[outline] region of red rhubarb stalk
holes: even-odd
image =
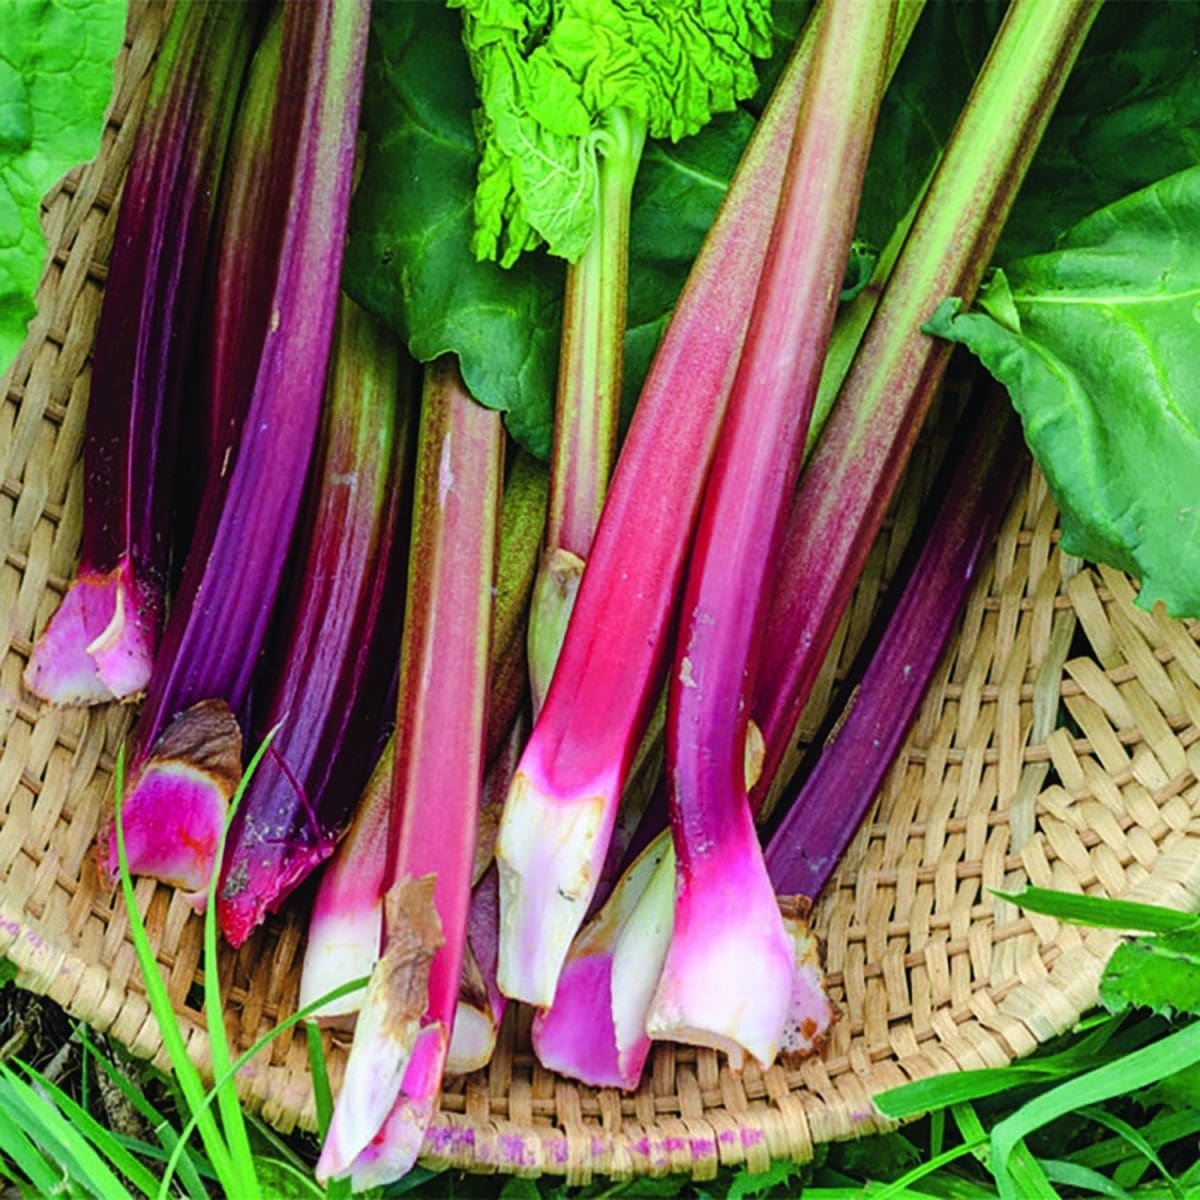
[[[483,769],[489,645],[503,469],[503,433],[498,414],[475,404],[464,388],[452,360],[442,359],[427,369],[422,406],[414,516],[398,700],[393,812],[389,822],[388,890],[384,902],[384,952],[371,973],[343,1083],[318,1166],[320,1179],[352,1173],[358,1157],[370,1148],[370,1170],[400,1175],[411,1166],[435,1106],[447,1055],[459,989]]]
[[[524,627],[544,529],[547,494],[547,471],[528,454],[518,453],[506,479],[500,524],[500,543],[493,610],[487,713],[487,772],[472,881],[477,884],[491,862],[500,808],[528,729],[519,712],[526,693]],[[388,813],[391,807],[395,733],[389,738],[357,807],[350,829],[323,872],[309,923],[299,1001],[301,1008],[343,984],[369,974],[381,951],[387,847]],[[351,993],[320,1014],[327,1019],[358,1012],[362,991]]]
[[[269,729],[278,729],[240,804],[226,843],[218,907],[221,929],[235,948],[332,852],[367,777],[378,740],[378,716],[386,701],[399,648],[404,578],[404,539],[398,535],[404,479],[409,405],[399,403],[401,365],[399,344],[386,328],[343,296],[339,310],[312,495],[302,525],[306,532],[293,587],[279,625],[280,661],[255,719],[256,743]]]
[[[277,215],[279,236],[264,241],[258,269],[269,282],[261,294],[270,299],[246,418],[227,470],[210,481],[180,588],[169,617],[136,735],[131,765],[132,786],[125,803],[125,828],[131,871],[156,875],[198,894],[209,876],[228,801],[227,770],[211,773],[195,760],[218,752],[226,763],[240,737],[230,712],[241,709],[271,619],[315,441],[333,326],[353,159],[369,11],[367,0],[343,3],[287,5],[283,11],[279,79],[265,192],[255,199]],[[116,849],[110,836],[102,838],[101,863],[111,879],[116,877]],[[164,864],[158,854],[164,845],[187,848]]]
[[[253,7],[184,0],[176,6],[155,69],[145,116],[136,138],[123,191],[108,279],[94,348],[84,456],[85,488],[81,553],[76,579],[36,644],[25,673],[25,683],[39,697],[58,704],[93,704],[134,697],[146,689],[161,631],[170,547],[169,532],[182,392],[186,384],[217,192],[241,79],[248,59],[255,19]]]

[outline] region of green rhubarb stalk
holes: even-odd
[[[633,187],[646,137],[646,122],[627,110],[611,109],[601,137],[596,191],[598,215],[595,231],[581,257],[567,271],[545,550],[534,589],[528,636],[529,671],[535,719],[548,690],[587,555],[603,505],[616,454],[623,367],[630,214]]]

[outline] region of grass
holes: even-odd
[[[416,1169],[403,1180],[369,1194],[376,1200],[403,1196],[500,1200],[603,1200],[620,1197],[776,1198],[802,1196],[809,1200],[1051,1200],[1094,1196],[1128,1200],[1200,1200],[1200,918],[1163,908],[1031,889],[1009,899],[1031,911],[1085,924],[1136,931],[1110,958],[1100,992],[1105,1008],[1087,1016],[1073,1032],[1019,1063],[911,1083],[875,1098],[882,1113],[907,1124],[893,1132],[819,1148],[812,1164],[776,1163],[764,1174],[727,1170],[706,1184],[669,1177],[568,1187],[557,1179],[500,1178]],[[315,1005],[291,1016],[235,1060],[226,1039],[219,988],[213,879],[205,921],[205,1007],[215,1080],[208,1088],[190,1060],[138,909],[127,867],[122,821],[123,763],[117,763],[117,843],[130,929],[150,1002],[174,1070],[164,1078],[143,1064],[131,1070],[82,1026],[75,1027],[82,1063],[73,1088],[0,1050],[0,1183],[8,1188],[2,1195],[207,1200],[214,1195],[253,1199],[350,1196],[347,1180],[320,1187],[312,1174],[319,1143],[301,1135],[286,1141],[242,1109],[235,1086],[237,1070],[275,1037],[303,1021]],[[135,1136],[114,1129],[96,1114],[100,1083],[118,1092],[144,1131]],[[320,1037],[307,1025],[320,1132],[327,1128],[332,1102]],[[230,806],[232,814],[270,738],[253,758]],[[345,986],[316,1004],[366,985],[365,979]]]

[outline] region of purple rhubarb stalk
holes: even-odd
[[[885,631],[841,719],[768,844],[764,857],[777,894],[815,900],[838,864],[872,802],[905,737],[1008,504],[1024,462],[1019,426],[1003,388],[992,387],[980,411],[967,411],[972,433]]]
[[[791,951],[762,859],[744,782],[748,710],[772,576],[800,466],[857,211],[857,202],[884,83],[894,4],[834,3],[821,8],[811,76],[801,109],[770,243],[693,545],[667,710],[667,776],[677,875],[674,933],[646,1024],[649,1035],[726,1050],[736,1069],[744,1052],[767,1065],[776,1055],[791,992]]]
[[[401,380],[400,345],[385,327],[344,296],[340,301],[321,435],[296,575],[280,624],[281,660],[256,720],[256,742],[270,729],[278,729],[238,808],[226,842],[217,914],[228,943],[236,947],[332,852],[366,780],[378,741],[378,716],[384,707],[399,647],[404,578],[404,541],[398,534],[404,479],[409,405],[398,403]]]
[[[373,1170],[402,1174],[413,1161],[435,1106],[447,1055],[459,990],[483,770],[489,645],[503,469],[503,433],[498,414],[476,404],[466,392],[452,360],[442,359],[427,369],[422,408],[398,705],[393,811],[389,824],[388,890],[384,902],[384,949],[368,983],[341,1089],[317,1169],[319,1179],[348,1174],[367,1147]]]
[[[85,497],[80,561],[76,578],[34,647],[25,674],[26,685],[41,698],[57,704],[93,704],[138,696],[146,688],[161,632],[170,548],[170,526],[178,428],[214,215],[214,202],[255,23],[253,7],[184,0],[176,6],[155,69],[145,115],[137,134],[124,187],[93,357],[85,446]]]
[[[767,647],[803,647],[803,654],[766,653],[757,678],[751,712],[761,728],[769,751],[758,789],[769,788],[791,732],[815,680],[946,368],[952,347],[922,332],[921,325],[944,296],[957,295],[969,302],[986,267],[1018,189],[1099,4],[1099,0],[1013,0],[936,171],[827,424],[800,481],[796,502],[808,519],[790,525],[775,586],[783,601],[772,606],[763,641]]]
[[[228,801],[227,773],[199,770],[192,747],[228,762],[240,737],[231,712],[241,709],[271,618],[305,485],[318,424],[335,311],[354,151],[369,12],[367,0],[343,3],[286,5],[283,12],[279,77],[265,192],[255,199],[277,215],[279,236],[263,242],[257,269],[269,282],[261,292],[269,301],[246,417],[228,468],[209,482],[180,588],[170,613],[135,738],[124,818],[131,871],[156,875],[198,894],[209,876]],[[101,838],[100,863],[110,879],[116,879],[116,848],[111,833]],[[158,857],[163,844],[181,848],[166,865]],[[195,729],[201,704],[205,730]]]

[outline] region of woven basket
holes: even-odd
[[[1133,609],[1133,585],[1118,573],[1078,566],[1056,549],[1056,510],[1034,471],[1018,490],[949,653],[871,815],[815,912],[841,1017],[823,1054],[799,1066],[733,1074],[714,1051],[658,1046],[637,1093],[583,1087],[540,1068],[529,1051],[528,1013],[512,1007],[490,1067],[468,1078],[449,1079],[424,1151],[428,1162],[480,1170],[589,1176],[679,1171],[704,1179],[730,1163],[761,1169],[774,1157],[808,1158],[817,1143],[878,1129],[872,1095],[906,1080],[1007,1062],[1069,1027],[1092,1002],[1114,935],[1022,916],[988,891],[1034,884],[1186,907],[1200,906],[1200,629]],[[38,705],[20,683],[26,657],[70,578],[80,536],[83,431],[89,367],[119,191],[164,20],[161,8],[135,0],[100,158],[69,176],[44,202],[50,255],[28,339],[0,388],[0,653],[0,952],[18,967],[20,981],[144,1055],[165,1059],[142,987],[120,900],[100,885],[91,849],[110,792],[113,757],[135,714],[127,707],[61,711]],[[289,915],[273,921],[220,966],[230,1037],[241,1049],[295,1008],[303,925]],[[843,665],[862,642],[945,440],[936,429],[920,448],[806,713],[804,730],[816,729]],[[202,1066],[210,1055],[197,1000],[202,927],[182,898],[144,879],[136,889],[192,1055]],[[260,1054],[240,1080],[246,1102],[282,1129],[315,1123],[305,1044],[298,1036],[281,1038]],[[340,1077],[347,1045],[330,1041],[331,1071]]]

